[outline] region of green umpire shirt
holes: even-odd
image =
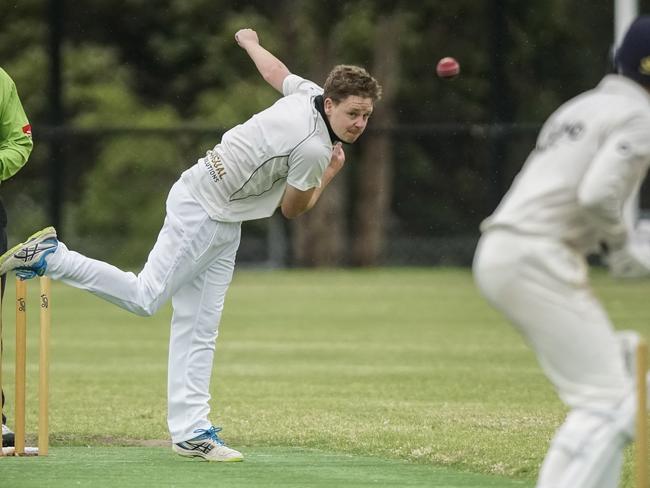
[[[0,68],[0,181],[5,181],[19,171],[26,162],[31,152],[33,145],[30,125],[19,98],[14,82],[6,72]]]

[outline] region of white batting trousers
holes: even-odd
[[[557,390],[560,397],[571,410],[564,423],[556,433],[541,470],[537,487],[542,488],[615,488],[618,484],[623,449],[634,434],[634,382],[627,371],[615,332],[605,311],[591,291],[588,282],[588,269],[584,257],[561,242],[546,238],[520,235],[506,230],[490,230],[482,236],[475,257],[473,270],[477,285],[491,304],[503,313],[521,333],[535,353],[542,368]]]
[[[89,258],[70,250],[62,243],[47,259],[47,275],[75,287],[86,290],[135,314],[146,316],[153,314],[171,297],[173,309],[169,349],[168,376],[168,426],[174,444],[196,437],[195,429],[209,429],[212,424],[208,418],[210,397],[209,390],[216,340],[226,292],[231,281],[240,237],[241,224],[213,221],[190,193],[183,182],[177,181],[171,189],[166,204],[166,218],[157,240],[142,270],[138,275],[123,271],[109,264]]]

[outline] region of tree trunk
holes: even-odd
[[[382,100],[378,102],[370,122],[370,132],[363,136],[362,152],[358,173],[355,213],[355,223],[352,248],[352,263],[359,266],[371,266],[380,264],[385,242],[392,195],[393,175],[393,138],[385,131],[372,131],[372,128],[384,128],[392,126],[394,119],[393,101],[395,96],[400,68],[398,42],[402,21],[398,13],[388,17],[379,17],[377,25],[372,75],[382,84],[383,92]],[[385,41],[391,38],[392,42]]]
[[[340,172],[335,179],[329,185],[313,209],[308,213],[296,219],[293,225],[293,244],[295,265],[303,266],[337,266],[343,264],[345,253],[344,189],[345,185]]]
[[[307,213],[294,220],[291,224],[293,256],[292,265],[312,267],[319,266],[338,266],[344,263],[346,246],[345,189],[346,172],[344,168],[327,187],[314,207]],[[319,49],[315,51],[307,76],[321,86],[334,64],[332,40],[322,37],[318,43]]]

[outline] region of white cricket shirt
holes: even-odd
[[[624,243],[627,233],[623,220],[623,204],[644,177],[650,163],[650,94],[634,81],[619,75],[608,75],[594,88],[565,103],[549,117],[541,130],[535,147],[495,212],[482,223],[480,230],[484,231],[494,228],[506,228],[524,234],[545,236],[561,240],[583,252],[597,251],[601,240],[616,249]]]
[[[314,98],[323,93],[322,88],[312,82],[292,74],[285,78],[282,88],[285,96],[265,110],[252,116],[248,121],[233,128],[224,134],[221,141],[192,167],[182,174],[181,179],[211,218],[219,221],[232,222],[252,220],[271,216],[279,205],[287,184],[303,191],[320,186],[323,174],[330,161],[333,147],[326,124],[314,104]]]

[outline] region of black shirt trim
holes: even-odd
[[[338,138],[332,129],[327,116],[324,109],[324,99],[323,95],[319,95],[314,98],[314,103],[315,107],[322,117],[328,130],[328,131],[332,144],[339,142],[344,142],[339,138]]]

